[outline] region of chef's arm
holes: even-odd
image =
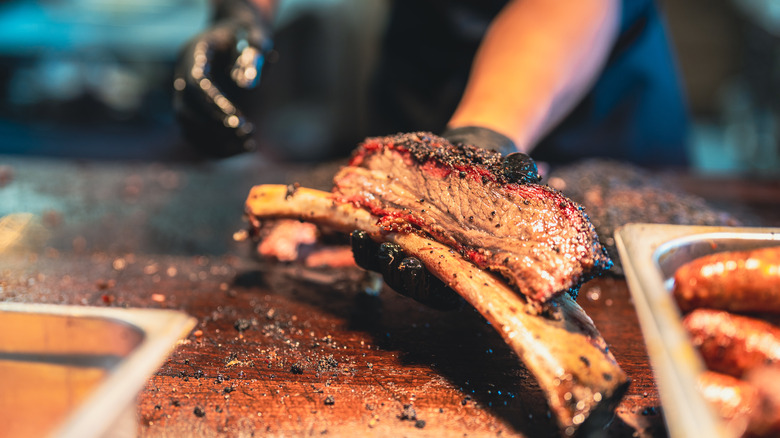
[[[508,137],[520,152],[530,152],[538,140],[562,119],[580,100],[592,85],[604,64],[617,35],[620,11],[619,0],[514,0],[505,6],[492,23],[476,54],[468,83],[461,100],[448,125],[449,129],[473,126],[487,128]]]

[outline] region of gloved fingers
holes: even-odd
[[[235,136],[242,138],[252,134],[253,128],[237,105],[222,90],[209,76],[204,76],[196,83],[186,82],[181,90],[176,89],[175,102],[176,109],[185,116],[197,122],[204,122],[229,131],[233,131]]]
[[[186,84],[182,90],[178,90],[174,96],[174,105],[179,123],[185,136],[189,142],[202,151],[212,156],[229,156],[248,151],[254,149],[254,143],[252,137],[254,127],[237,108],[229,111],[225,111],[226,102],[222,102],[222,106],[218,105],[214,97],[221,95],[217,93],[209,93],[199,85]],[[206,81],[206,88],[210,86],[210,81]]]
[[[259,82],[261,72],[264,61],[264,55],[256,48],[247,44],[245,47],[239,47],[239,51],[234,62],[230,72],[230,76],[233,82],[240,88],[249,89],[255,88]]]
[[[430,286],[430,274],[421,262],[420,260],[414,257],[404,257],[398,265],[398,271],[400,279],[400,282],[404,290],[413,291],[418,291],[422,293]]]
[[[508,137],[491,129],[479,126],[463,126],[465,127],[448,128],[440,135],[454,144],[461,143],[499,152],[504,155],[517,151],[517,148],[513,141]]]
[[[365,231],[359,230],[354,230],[351,234],[350,241],[354,259],[357,265],[364,269],[376,272],[380,272],[379,264],[376,257],[379,246]]]
[[[405,255],[400,247],[396,244],[388,242],[380,243],[376,256],[379,267],[379,271],[382,275],[386,283],[394,290],[404,295],[410,296],[414,294],[414,291],[406,290],[401,279],[401,274],[399,267]]]
[[[467,127],[448,128],[441,135],[453,144],[460,143],[467,144],[481,148],[500,152],[504,157],[502,164],[502,170],[504,175],[509,181],[523,184],[532,183],[538,183],[541,179],[536,162],[527,154],[518,152],[514,142],[504,135],[490,129],[478,126],[465,126]]]
[[[445,285],[440,279],[429,272],[418,258],[410,257],[405,257],[400,263],[398,268],[401,284],[404,290],[409,291],[409,296],[422,303],[430,307],[441,310],[450,310],[457,309],[462,303],[461,297],[450,288]]]
[[[217,27],[206,32],[194,40],[183,50],[175,73],[174,86],[174,109],[187,139],[198,148],[211,155],[220,156],[227,156],[251,150],[254,146],[251,139],[254,128],[235,103],[224,90],[223,84],[227,84],[229,90],[241,88],[232,82],[228,75],[229,65],[234,64],[233,55],[236,38],[224,27]]]
[[[241,88],[248,89],[254,88],[258,85],[265,60],[265,55],[272,50],[272,40],[266,26],[254,25],[244,26],[240,20],[232,23],[228,22],[226,26],[235,28],[233,35],[236,43],[232,46],[233,54],[230,75],[232,82]]]
[[[271,48],[271,18],[272,8],[262,8],[246,0],[220,0],[214,4],[213,25],[190,41],[182,51],[178,60],[174,81],[174,109],[185,136],[191,144],[209,155],[221,157],[237,154],[254,148],[252,137],[254,126],[246,117],[255,97],[248,91],[258,84],[266,54]]]
[[[537,183],[541,180],[536,162],[529,155],[519,152],[514,152],[505,156],[502,162],[502,170],[505,177],[510,181],[522,184]]]
[[[379,244],[375,242],[363,231],[355,230],[351,235],[351,240],[353,255],[359,267],[381,273],[386,284],[396,292],[414,299],[430,307],[442,310],[454,309],[460,306],[462,301],[460,297],[440,280],[429,272],[419,259],[407,256],[397,244],[387,242]]]
[[[270,49],[272,21],[272,14],[262,12],[260,8],[251,4],[251,1],[243,0],[222,0],[216,3],[216,7],[214,11],[213,22],[226,24],[239,30],[240,31],[236,33],[239,41],[245,39],[250,44],[260,49],[262,52],[267,53]]]
[[[239,112],[232,114],[225,114],[220,112],[197,91],[184,90],[181,94],[175,97],[176,105],[180,107],[176,115],[184,136],[192,145],[206,154],[217,157],[226,157],[253,150],[255,146],[252,136],[254,129],[253,124],[249,121]]]

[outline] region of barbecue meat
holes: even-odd
[[[345,233],[360,229],[375,241],[396,243],[406,255],[417,258],[434,275],[482,314],[519,356],[544,391],[550,408],[566,435],[601,428],[610,418],[630,382],[590,319],[565,290],[576,290],[581,283],[608,269],[612,264],[582,208],[553,189],[540,185],[498,154],[462,144],[453,145],[444,139],[425,132],[368,139],[355,152],[350,162],[335,175],[332,193],[304,188],[266,185],[253,187],[246,204],[247,214],[255,230],[266,220],[296,219]]]
[[[581,206],[549,187],[532,183],[519,183],[509,179],[513,173],[502,167],[503,161],[499,153],[461,144],[453,145],[446,140],[428,133],[412,133],[367,139],[354,153],[349,166],[342,168],[334,178],[334,193],[338,199],[367,209],[380,219],[380,224],[388,231],[421,231],[456,250],[479,267],[501,274],[511,285],[535,302],[545,302],[560,292],[569,290],[575,292],[582,283],[610,268],[612,263]]]
[[[462,297],[486,318],[524,363],[546,394],[549,408],[568,437],[578,431],[597,433],[604,424],[611,420],[614,409],[630,384],[626,374],[620,367],[590,318],[568,294],[558,294],[542,306],[547,310],[540,314],[535,307],[540,303],[532,303],[523,295],[517,293],[498,277],[476,266],[448,246],[419,233],[389,231],[381,225],[383,221],[366,210],[334,199],[334,194],[302,187],[291,191],[283,185],[262,185],[253,187],[246,201],[246,211],[252,225],[256,230],[264,221],[285,218],[310,222],[334,231],[348,233],[356,229],[363,230],[375,240],[396,243],[408,255],[418,258],[429,271]]]

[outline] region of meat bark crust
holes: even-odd
[[[479,267],[500,274],[515,288],[533,301],[542,303],[564,291],[576,292],[581,284],[609,269],[613,264],[582,207],[552,188],[537,184],[519,184],[511,181],[503,174],[501,154],[464,144],[453,144],[433,134],[422,132],[366,139],[355,151],[348,166],[343,167],[335,176],[333,193],[339,201],[365,208],[380,219],[380,225],[389,232],[407,232],[420,231],[453,248]]]
[[[396,243],[409,255],[418,258],[434,274],[475,308],[497,331],[535,377],[546,396],[550,409],[567,437],[582,432],[582,436],[601,435],[603,428],[613,417],[614,410],[627,390],[629,379],[620,367],[590,318],[568,294],[557,295],[543,306],[555,312],[538,313],[525,296],[517,293],[496,275],[479,268],[449,247],[420,233],[388,232],[379,225],[378,218],[363,208],[334,200],[332,194],[302,187],[291,193],[284,185],[262,185],[253,187],[246,201],[246,211],[252,227],[256,229],[266,220],[284,218],[310,222],[345,234],[356,229],[363,230],[376,240]]]

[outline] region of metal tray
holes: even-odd
[[[697,377],[704,368],[703,364],[682,325],[681,314],[670,292],[675,271],[683,264],[698,257],[716,252],[750,249],[776,245],[780,245],[780,228],[749,228],[640,224],[628,224],[618,229],[614,235],[653,368],[670,436],[675,437],[708,436],[729,436],[729,432],[714,412],[699,394],[696,384]]]
[[[13,303],[0,303],[0,422],[3,436],[104,437],[133,437],[137,435],[136,396],[153,372],[158,369],[178,341],[194,327],[195,319],[179,311],[144,309],[129,309]]]

